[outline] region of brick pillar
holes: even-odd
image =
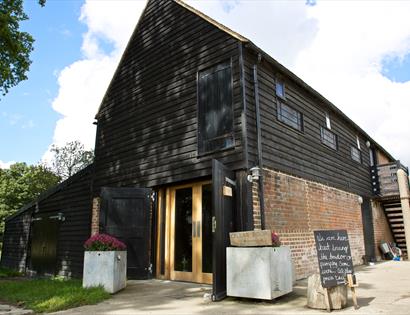
[[[94,199],[93,197],[92,210],[91,230],[91,235],[94,235],[99,233],[99,218],[100,210],[101,200],[99,197],[95,197]]]
[[[261,230],[261,217],[260,208],[259,189],[259,185],[258,181],[254,180],[252,183],[252,192],[253,210],[254,230]]]

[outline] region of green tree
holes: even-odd
[[[10,169],[0,169],[0,240],[4,230],[4,222],[5,218],[13,214],[24,205],[34,200],[38,195],[57,184],[60,180],[60,178],[43,165],[29,166],[25,163],[16,163],[11,166]]]
[[[51,151],[54,154],[52,162],[52,169],[56,175],[60,177],[64,180],[68,178],[92,163],[94,159],[94,152],[85,150],[84,146],[81,142],[77,141],[73,141],[66,144],[65,146],[61,147],[54,145],[52,146]]]
[[[3,96],[8,92],[10,88],[16,85],[20,82],[27,79],[27,73],[29,70],[31,62],[30,58],[30,54],[33,50],[34,39],[29,33],[20,31],[20,23],[29,19],[23,8],[23,0],[1,0],[0,3],[0,92]],[[39,5],[44,6],[46,0],[39,0]]]

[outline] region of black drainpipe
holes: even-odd
[[[261,225],[261,229],[264,230],[265,228],[265,224],[264,201],[264,195],[263,172],[263,167],[262,144],[261,133],[260,110],[259,94],[258,73],[258,65],[261,61],[261,56],[262,55],[258,54],[258,62],[254,65],[253,69],[254,81],[255,105],[256,109],[256,118],[257,140],[258,167],[260,168],[260,176],[258,180],[259,185],[257,186],[259,187],[258,191],[260,207]]]

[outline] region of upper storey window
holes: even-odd
[[[233,122],[234,120],[232,91],[232,72],[230,63],[227,62],[206,70],[199,72],[198,77],[198,153],[200,154],[228,148],[234,146]]]
[[[337,135],[335,134],[330,130],[326,128],[322,127],[321,128],[321,139],[322,143],[332,149],[337,150]]]
[[[303,118],[302,114],[298,111],[282,102],[278,101],[277,110],[278,116],[278,120],[295,129],[301,131],[303,131]]]
[[[285,99],[285,86],[283,81],[278,79],[276,81],[276,95],[281,98],[284,99]]]

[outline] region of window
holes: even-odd
[[[326,119],[326,126],[330,131],[331,127],[331,124],[330,117],[328,113],[325,113]]]
[[[231,147],[234,145],[233,126],[232,82],[232,75],[230,63],[224,63],[210,69],[203,71],[198,74],[198,153],[204,153]]]
[[[351,156],[352,160],[356,161],[356,162],[360,163],[362,162],[361,159],[361,151],[357,148],[353,146],[351,148]]]
[[[285,99],[285,89],[284,82],[280,80],[276,80],[276,95],[281,98],[284,99]]]
[[[326,128],[322,127],[321,128],[321,140],[323,144],[335,150],[337,150],[337,136],[333,132]]]
[[[303,118],[302,114],[298,111],[285,104],[282,102],[278,102],[277,110],[278,120],[293,128],[298,130],[301,131],[303,130]]]

